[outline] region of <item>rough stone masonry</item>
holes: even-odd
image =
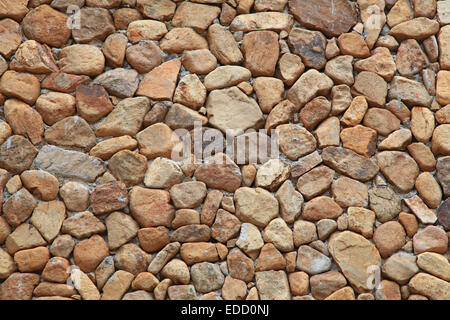
[[[283,299],[306,300],[450,300],[450,0],[0,0],[0,300],[14,299],[105,300],[223,299],[228,300]],[[275,159],[239,162],[228,152],[229,146],[221,145],[209,159],[173,159],[180,129],[193,136],[195,122],[222,132],[266,129],[249,135],[266,142],[277,132],[279,150]],[[192,146],[207,149],[210,143],[202,141]]]

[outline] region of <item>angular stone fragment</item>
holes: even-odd
[[[97,288],[87,275],[79,269],[75,268],[71,270],[71,277],[70,275],[71,280],[74,285],[75,289],[79,292],[83,300],[100,300],[100,294]]]
[[[261,300],[290,300],[291,296],[290,292],[288,279],[285,271],[263,271],[255,273],[256,280],[256,284],[258,291]]]
[[[376,155],[379,167],[388,180],[402,192],[406,193],[410,191],[414,186],[415,180],[419,174],[419,169],[417,164],[412,157],[405,153],[397,151],[384,151]]]
[[[277,127],[278,133],[278,142],[281,150],[290,160],[295,160],[314,151],[316,147],[316,140],[312,134],[308,132],[305,128],[295,126],[291,124],[285,124]]]
[[[59,178],[63,179],[73,179],[91,182],[95,181],[96,177],[105,172],[105,168],[104,163],[100,159],[89,156],[80,152],[65,150],[55,146],[45,145],[47,146],[42,147],[37,156],[34,160],[33,165],[34,168],[45,170]]]
[[[218,265],[206,262],[196,264],[191,267],[191,271],[192,279],[194,286],[198,292],[209,292],[214,291],[222,287],[224,282],[225,278],[220,269]]]
[[[143,181],[145,174],[147,170],[147,161],[146,157],[138,153],[127,150],[122,150],[113,155],[109,161],[108,166],[114,176],[119,180],[124,182],[128,186],[132,186],[140,183]]]
[[[114,109],[97,127],[95,131],[97,136],[110,136],[135,135],[141,127],[145,114],[150,110],[150,103],[148,99],[144,97],[139,97],[137,98],[130,98],[122,100]]]
[[[1,41],[0,48],[0,52],[4,57],[8,58],[14,54],[22,41],[22,33],[19,24],[11,19],[7,18],[0,21],[0,37]]]
[[[326,63],[325,53],[326,43],[327,45],[326,39],[322,33],[317,31],[311,31],[304,29],[297,28],[293,28],[289,34],[289,44],[293,52],[297,54],[301,57],[303,62],[305,66],[313,68],[319,70],[323,68]]]
[[[47,76],[43,79],[41,84],[42,88],[56,91],[66,93],[72,93],[80,83],[81,84],[87,83],[91,81],[89,76],[85,75],[74,75],[66,73],[60,72],[55,72],[57,73],[52,73]]]
[[[38,285],[39,281],[39,275],[32,273],[21,273],[17,272],[10,275],[2,284],[2,290],[0,294],[0,300],[31,300],[32,298],[34,288]]]
[[[7,238],[5,244],[7,249],[10,254],[14,254],[16,252],[20,250],[28,249],[40,246],[46,246],[46,241],[42,237],[38,231],[30,224],[24,223],[17,227]]]
[[[94,83],[101,85],[112,95],[122,98],[132,97],[138,88],[139,81],[138,74],[135,70],[129,69],[118,68],[107,71],[95,78]]]
[[[368,280],[372,275],[371,266],[379,267],[381,264],[381,258],[375,246],[363,237],[347,230],[343,232],[333,234],[329,241],[329,250],[334,260],[342,271],[344,275],[354,287],[356,291],[360,293],[371,290],[371,284]]]
[[[67,42],[71,35],[71,31],[68,26],[68,16],[54,9],[47,5],[41,5],[28,13],[22,21],[22,26],[25,36],[30,39],[56,47],[61,47]]]
[[[356,153],[348,149],[339,147],[327,147],[322,151],[322,156],[324,163],[340,173],[347,175],[352,178],[361,181],[367,181],[371,179],[378,173],[379,169],[377,165],[371,160],[359,155]]]
[[[307,245],[302,245],[298,250],[297,259],[297,263],[296,265],[297,269],[304,271],[310,275],[314,275],[328,271],[331,267],[331,259],[323,254]]]
[[[388,48],[379,47],[374,49],[371,57],[366,59],[357,61],[354,66],[357,71],[368,71],[373,72],[384,78],[386,81],[390,81],[395,74],[397,68],[395,63]]]
[[[387,187],[375,187],[369,190],[369,194],[370,208],[376,213],[378,221],[385,222],[391,220],[396,217],[399,213],[401,209],[401,200],[391,188]]]
[[[85,238],[90,236],[94,234],[104,232],[106,229],[104,224],[89,211],[78,213],[66,219],[63,223],[61,231],[64,233],[67,233],[79,239]]]
[[[437,217],[434,212],[429,209],[417,195],[410,198],[404,200],[408,207],[410,208],[420,221],[421,223],[426,224],[432,224],[436,222],[437,218]]]
[[[392,81],[389,91],[388,98],[392,100],[397,99],[409,106],[419,106],[428,107],[431,103],[433,101],[425,87],[422,83],[399,76],[395,76]]]
[[[225,65],[230,64],[240,64],[243,60],[243,56],[234,38],[230,32],[217,24],[214,24],[209,27],[208,32],[208,39],[211,52],[214,54],[221,64]]]
[[[410,130],[406,129],[400,129],[398,130],[393,132],[385,139],[381,142],[379,143],[378,148],[380,150],[403,150],[411,143],[412,139],[412,135]]]
[[[53,145],[78,148],[88,152],[95,144],[96,137],[93,131],[85,120],[77,116],[65,118],[57,122],[45,131],[45,140],[49,143]]]
[[[269,192],[263,189],[259,188],[254,189],[246,187],[237,189],[234,196],[236,207],[236,216],[242,221],[249,222],[261,227],[265,226],[278,215],[278,202]]]
[[[2,249],[0,249],[0,277],[1,279],[5,279],[9,277],[17,268],[13,259],[7,252]]]
[[[44,124],[40,115],[36,110],[32,108],[28,105],[18,100],[14,99],[8,99],[4,104],[5,116],[6,120],[15,134],[28,136],[33,144],[38,144],[42,139],[44,131]]]
[[[427,57],[420,47],[418,41],[410,39],[401,43],[396,56],[396,61],[397,69],[400,75],[405,77],[414,75],[429,66],[429,62]]]
[[[350,207],[347,212],[348,214],[348,226],[349,230],[360,233],[366,238],[372,238],[375,221],[376,217],[374,212],[370,210],[358,207]]]
[[[244,14],[238,15],[232,22],[230,26],[230,31],[240,31],[245,32],[261,30],[265,30],[280,31],[284,30],[288,32],[294,24],[294,20],[292,16],[288,14],[284,13],[274,12],[258,12],[260,13]]]
[[[45,45],[40,44],[36,41],[32,40],[27,41],[23,42],[15,53],[14,58],[11,62],[10,68],[14,70],[35,73],[46,73],[57,72],[58,68],[55,61],[52,53],[49,47]]]
[[[311,69],[301,75],[301,76],[290,89],[287,94],[288,99],[295,104],[296,110],[300,110],[305,104],[318,95],[322,95],[326,96],[330,91],[333,86],[333,81],[326,75],[321,73],[314,69]]]
[[[169,205],[170,197],[169,192],[162,190],[157,190],[147,189],[137,186],[131,190],[129,195],[130,205],[130,210],[133,216],[140,225],[144,227],[163,226],[171,227],[170,226],[174,216],[174,209],[170,203]]]
[[[31,217],[30,221],[47,241],[51,242],[55,239],[59,232],[66,216],[65,208],[63,202],[54,200],[56,201],[44,202],[40,202],[35,208]]]
[[[98,85],[89,86],[85,85],[79,85],[76,90],[76,102],[78,114],[88,122],[95,122],[102,118],[113,110],[113,106],[106,91],[102,86]]]
[[[206,30],[211,23],[218,17],[220,13],[220,9],[218,7],[188,2],[187,3],[183,3],[177,7],[177,9],[171,23],[176,27],[190,27],[198,32],[202,32]]]
[[[330,117],[322,122],[317,128],[314,132],[319,148],[325,148],[329,146],[339,146],[340,141],[339,139],[340,127],[340,123],[338,117]]]
[[[179,129],[183,129],[192,130],[198,122],[203,126],[207,125],[208,119],[206,117],[186,106],[176,103],[169,109],[164,120],[167,125],[174,130]],[[177,140],[179,136],[175,136],[171,139]]]
[[[335,200],[341,207],[366,207],[368,203],[368,191],[367,186],[360,182],[346,177],[340,177],[336,180],[332,182],[332,193]]]
[[[72,29],[72,36],[76,43],[89,43],[95,40],[104,41],[107,36],[115,31],[113,20],[108,10],[104,8],[82,7],[79,12],[80,26],[81,27]]]
[[[425,252],[433,252],[443,254],[447,251],[448,245],[448,237],[445,232],[440,228],[436,226],[428,226],[414,235],[413,240],[414,253],[419,254]]]
[[[381,77],[377,74],[372,72],[366,71],[362,71],[357,75],[353,89],[358,95],[362,95],[366,97],[368,104],[377,107],[383,107],[386,101],[386,97],[388,93],[388,89],[386,81]]]
[[[354,84],[353,68],[352,62],[353,64],[353,57],[349,55],[342,55],[344,56],[339,56],[327,62],[325,68],[325,73],[331,78],[338,84],[345,84],[350,86]]]
[[[137,95],[143,95],[155,100],[171,100],[174,92],[177,79],[181,64],[181,62],[178,58],[164,63],[157,67],[147,74],[141,82],[137,91]]]
[[[193,30],[189,28],[175,28],[170,30],[160,42],[160,47],[163,51],[171,53],[181,53],[185,50],[189,50],[208,49],[208,43],[205,38],[200,35]]]
[[[322,31],[329,37],[338,36],[343,33],[348,32],[350,28],[356,24],[357,20],[357,14],[355,5],[353,3],[343,0],[336,1],[324,0],[317,1],[307,0],[289,0],[289,10],[300,23],[306,27]]]
[[[377,108],[369,108],[364,118],[363,123],[364,125],[377,131],[380,135],[384,136],[388,136],[392,132],[400,128],[400,120],[393,114],[389,111],[385,109]]]
[[[339,46],[342,54],[346,55],[350,55],[356,58],[365,58],[369,57],[370,53],[369,49],[366,43],[363,38],[359,35],[355,33],[344,33],[339,36],[338,41]]]
[[[224,88],[239,84],[241,82],[250,80],[251,72],[247,69],[243,67],[237,66],[222,66],[217,68],[206,76],[204,80],[205,87],[209,90],[221,89]]]
[[[284,97],[284,86],[281,80],[275,78],[263,77],[259,77],[254,81],[253,85],[261,110],[265,113],[269,113],[273,107],[282,101]]]

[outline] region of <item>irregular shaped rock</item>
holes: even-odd
[[[278,201],[267,191],[261,188],[251,189],[253,188],[243,187],[236,190],[234,197],[236,208],[236,215],[242,222],[249,222],[261,227],[265,226],[278,215]]]
[[[405,153],[397,151],[385,151],[377,154],[376,156],[380,169],[387,179],[402,192],[405,193],[409,192],[414,186],[416,178],[419,174],[419,169],[417,164],[412,157]]]
[[[343,232],[333,234],[329,241],[329,250],[334,260],[342,271],[344,275],[353,286],[357,292],[361,293],[371,290],[371,282],[367,280],[372,276],[370,268],[373,266],[379,267],[381,264],[381,258],[375,246],[363,237],[347,230]]]
[[[139,81],[138,74],[135,70],[126,69],[120,68],[116,68],[105,72],[95,78],[94,83],[102,85],[110,94],[122,98],[132,97],[138,88]]]
[[[154,100],[172,100],[173,95],[175,88],[179,71],[181,66],[181,62],[180,59],[175,59],[166,62],[155,68],[147,74],[144,78],[140,83],[138,89],[136,93],[137,95],[146,96]]]
[[[326,39],[322,33],[317,31],[311,31],[304,29],[297,28],[293,28],[289,34],[289,44],[293,52],[297,54],[301,57],[303,62],[305,66],[313,68],[319,70],[323,68],[326,63],[325,53],[326,43],[327,45]]]
[[[433,101],[425,87],[422,83],[399,76],[395,76],[391,82],[389,91],[388,98],[392,100],[396,99],[401,101],[409,106],[419,106],[428,107],[431,103]]]

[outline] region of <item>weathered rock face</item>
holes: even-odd
[[[343,232],[334,234],[331,238],[329,244],[329,251],[332,256],[345,276],[353,286],[357,292],[361,293],[371,291],[373,285],[370,278],[376,270],[373,270],[372,266],[379,267],[381,264],[381,257],[376,247],[363,237],[347,230]]]
[[[338,36],[343,33],[348,32],[350,28],[356,24],[357,20],[357,14],[355,5],[349,1],[343,0],[338,1],[326,0],[315,1],[309,0],[289,0],[289,10],[301,24],[308,28],[319,30],[326,34],[329,37]]]

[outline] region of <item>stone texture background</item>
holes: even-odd
[[[361,300],[450,299],[450,265],[449,261],[450,191],[450,0],[0,0],[0,183],[2,210],[0,217],[0,300],[13,299],[230,299],[357,299]],[[170,158],[180,139],[172,137],[177,128],[193,132],[194,122],[223,131],[265,128],[269,135],[278,129],[279,158],[238,165],[220,151],[200,165],[191,158],[179,163]],[[247,133],[263,141],[270,138],[263,133]],[[68,9],[81,8],[69,20]]]

